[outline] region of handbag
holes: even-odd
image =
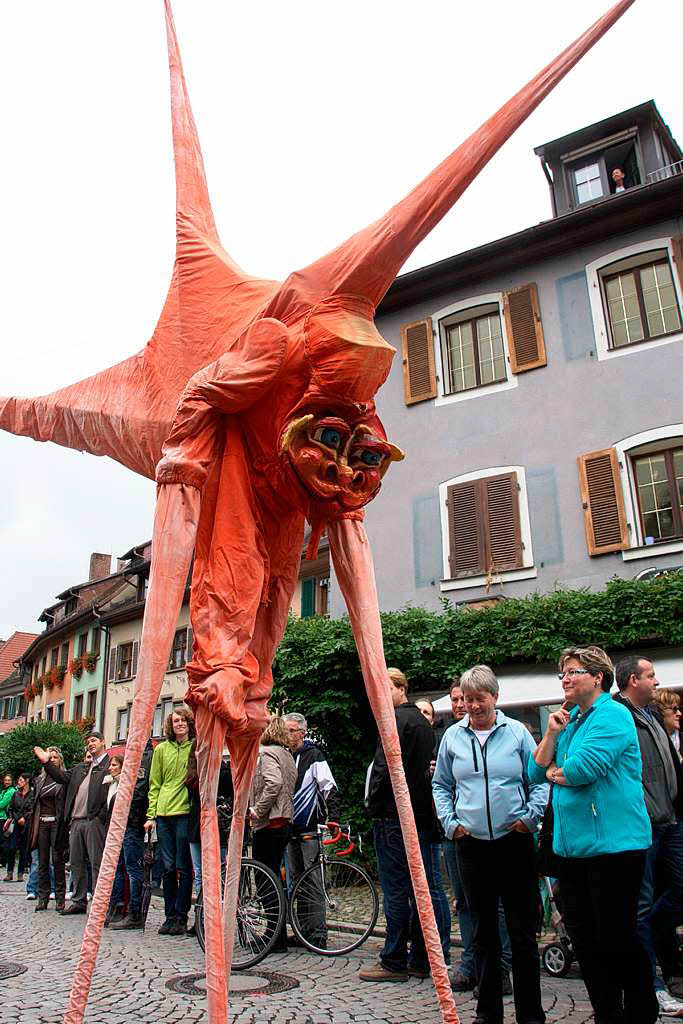
[[[551,783],[547,805],[544,813],[538,842],[537,863],[539,873],[545,876],[556,878],[559,873],[559,859],[553,850],[554,814],[552,800],[553,802],[554,783]]]
[[[14,819],[8,819],[3,827],[5,835],[11,836],[14,830],[15,824]]]

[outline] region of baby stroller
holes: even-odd
[[[570,969],[574,959],[574,955],[568,933],[564,925],[556,891],[557,881],[553,887],[554,880],[544,875],[542,881],[542,895],[544,906],[549,914],[549,919],[556,933],[557,939],[543,947],[541,956],[544,968],[552,977],[564,977]]]

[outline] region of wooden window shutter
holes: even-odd
[[[117,649],[116,668],[116,672],[115,677],[117,680],[122,678],[123,664],[123,646],[119,645]]]
[[[486,570],[495,572],[518,568],[523,566],[517,478],[515,473],[487,478],[481,481],[488,547],[486,562]]]
[[[469,575],[474,575],[485,571],[485,546],[484,525],[482,516],[480,480],[448,486],[447,498],[449,533],[449,554],[450,574],[453,579]]]
[[[435,397],[437,393],[432,324],[431,318],[413,323],[402,325],[401,332],[405,403],[409,405]]]
[[[629,546],[629,539],[616,449],[609,448],[578,456],[578,464],[581,495],[588,548],[591,556],[623,550]]]
[[[135,677],[137,673],[137,669],[139,646],[139,642],[135,641],[133,644],[132,657],[132,662],[131,677]]]
[[[516,374],[547,365],[544,338],[537,287],[534,282],[505,293],[503,297],[503,308],[510,351],[511,371]]]
[[[193,648],[193,631],[191,625],[187,629],[186,656],[186,662],[192,660]]]
[[[116,679],[117,652],[118,650],[117,645],[110,648],[109,661],[108,681],[112,681]]]
[[[316,581],[313,577],[302,581],[301,588],[301,618],[307,618],[315,615],[315,587]]]
[[[675,236],[671,238],[671,248],[679,283],[679,292],[683,292],[683,236]]]

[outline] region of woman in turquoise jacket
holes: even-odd
[[[643,796],[641,755],[632,715],[609,695],[613,679],[613,663],[599,647],[567,648],[561,656],[558,668],[567,703],[550,716],[546,733],[529,762],[529,779],[537,782],[547,778],[553,785],[553,850],[558,856],[558,872],[564,920],[574,948],[593,1009],[596,1024],[654,1024],[659,1014],[648,961],[637,937],[637,908],[646,852],[651,842],[651,829]]]

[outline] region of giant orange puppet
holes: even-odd
[[[177,193],[177,250],[170,290],[154,336],[139,354],[78,384],[36,399],[0,398],[0,426],[6,430],[112,458],[158,482],[150,587],[146,608],[133,714],[119,791],[65,1022],[82,1023],[134,783],[160,691],[193,552],[191,615],[195,640],[187,699],[196,711],[200,775],[203,878],[205,893],[207,986],[210,1024],[227,1024],[227,986],[245,810],[272,682],[271,665],[282,636],[297,576],[306,520],[311,526],[311,555],[326,527],[336,574],[347,603],[366,687],[387,757],[443,1021],[458,1021],[438,938],[402,766],[386,670],[371,555],[362,523],[364,505],[377,495],[385,471],[403,454],[389,441],[375,411],[374,396],[388,375],[394,351],[373,326],[374,311],[405,260],[515,129],[633,1],[622,0],[502,108],[385,216],[282,284],[248,276],[221,247],[212,213],[197,135],[187,95],[169,3],[165,0]],[[219,762],[225,742],[231,751],[236,797],[224,898],[222,893],[215,800]]]

